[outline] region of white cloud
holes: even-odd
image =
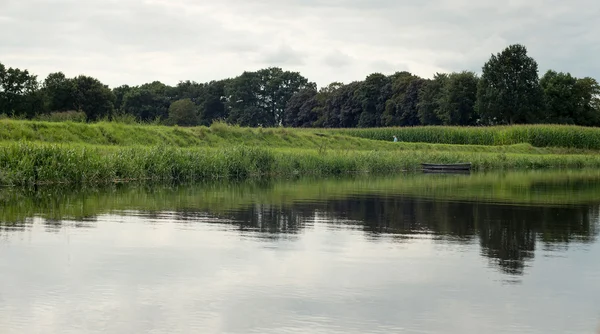
[[[577,0],[567,3],[556,0],[485,0],[476,2],[465,0],[404,1],[386,0],[223,0],[219,2],[184,0],[90,0],[86,1],[64,0],[2,0],[0,6],[0,61],[8,66],[28,69],[42,78],[52,71],[62,71],[71,76],[83,73],[94,76],[113,87],[122,84],[134,85],[157,80],[173,85],[180,80],[207,81],[235,76],[246,70],[275,66],[300,72],[320,86],[336,81],[362,80],[370,73],[408,70],[424,77],[430,77],[437,71],[479,70],[490,55],[513,43],[524,43],[539,64],[541,73],[550,68],[580,76],[600,77],[600,64],[594,60],[600,49],[599,37],[595,33],[599,27],[600,3],[589,0]]]

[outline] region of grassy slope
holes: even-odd
[[[582,142],[593,143],[599,130],[569,127],[563,140],[568,144],[569,135],[580,138],[576,145],[537,147],[525,142],[511,145],[463,145],[393,142],[358,137],[370,132],[372,138],[391,131],[406,131],[412,135],[420,132],[425,140],[431,140],[427,133],[442,135],[446,128],[369,129],[349,130],[303,129],[254,129],[217,124],[210,127],[187,128],[109,123],[85,124],[0,120],[0,185],[15,185],[47,183],[94,183],[128,179],[176,180],[189,181],[220,178],[245,178],[258,175],[281,176],[300,174],[310,174],[319,176],[336,175],[348,172],[366,172],[384,174],[417,169],[422,162],[447,163],[471,161],[475,170],[504,169],[581,168],[600,168],[600,155],[594,150],[578,148]],[[499,137],[506,128],[495,129],[501,134],[494,134],[494,128],[452,128],[441,141],[451,141],[453,131],[478,137],[480,130]],[[516,127],[518,133],[555,132],[555,126]]]
[[[246,128],[217,124],[210,127],[172,127],[149,125],[133,125],[103,122],[91,124],[64,122],[52,122],[0,120],[0,142],[6,143],[19,141],[53,143],[86,144],[104,146],[147,146],[164,145],[172,147],[216,147],[241,145],[277,148],[294,148],[322,150],[402,150],[497,153],[538,154],[580,154],[595,153],[595,149],[584,148],[573,146],[565,145],[534,146],[526,141],[513,138],[510,144],[480,145],[486,140],[462,140],[476,144],[451,144],[458,141],[452,136],[455,131],[462,133],[475,133],[474,138],[479,138],[478,131],[494,132],[494,128],[450,128],[446,127],[428,128],[341,129],[330,129]],[[596,134],[600,135],[600,130],[594,130],[578,127],[565,127],[570,136],[584,137],[588,133],[594,133],[588,140],[593,143]],[[404,135],[408,141],[394,144],[390,138],[392,133]],[[497,127],[496,131],[499,137],[508,130],[504,127]],[[545,125],[533,128],[546,129]],[[430,132],[429,136],[422,132]],[[444,138],[445,131],[449,131]],[[420,138],[424,142],[417,142]]]

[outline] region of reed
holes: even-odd
[[[507,169],[531,169],[600,167],[600,156],[588,154],[574,154],[568,155],[471,152],[456,152],[429,150],[411,150],[391,151],[329,150],[274,148],[242,145],[222,148],[182,148],[163,146],[134,146],[128,147],[20,142],[0,145],[0,185],[25,185],[51,183],[90,184],[130,180],[175,181],[195,181],[211,179],[247,179],[253,177],[275,177],[297,175],[309,175],[324,176],[345,174],[351,172],[381,174],[389,174],[420,169],[421,162],[443,163],[472,162],[474,170]]]

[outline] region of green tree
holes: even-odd
[[[156,81],[154,82],[137,87],[132,87],[128,92],[124,94],[122,108],[125,113],[135,116],[139,121],[153,121],[157,119],[161,119],[164,120],[168,118],[168,109],[172,101],[173,89],[170,87],[160,82]]]
[[[433,79],[425,81],[419,93],[419,101],[417,107],[417,114],[422,125],[438,125],[442,124],[442,120],[440,118],[440,106],[444,88],[445,89],[448,78],[448,74],[442,73],[436,73],[433,78]]]
[[[172,125],[175,124],[182,126],[191,126],[198,125],[198,107],[190,98],[186,98],[175,101],[171,104],[169,108],[169,115],[167,123]]]
[[[573,118],[576,124],[587,126],[600,126],[600,85],[596,79],[589,77],[585,77],[583,78],[577,79],[574,89],[578,102],[577,105],[576,113]]]
[[[60,72],[56,72],[48,75],[44,81],[42,89],[43,89],[46,96],[49,111],[61,111],[74,110],[75,106],[76,88],[75,81],[66,77],[64,73]]]
[[[391,76],[391,97],[386,101],[385,110],[382,116],[383,126],[410,126],[420,124],[417,105],[419,100],[419,92],[426,81],[408,72],[398,72]]]
[[[478,77],[472,72],[465,71],[458,73],[451,73],[448,77],[442,89],[439,104],[439,108],[437,115],[444,125],[456,125],[463,126],[475,124],[477,117],[475,110],[475,105],[477,97]]]
[[[222,120],[226,119],[228,115],[225,106],[225,87],[230,80],[221,80],[219,81],[212,81],[205,85],[205,98],[200,112],[201,124],[206,125],[210,125],[215,120],[222,119]]]
[[[75,87],[75,109],[82,111],[86,114],[88,121],[94,121],[106,117],[110,118],[113,114],[115,97],[112,91],[108,86],[101,83],[97,78],[81,75],[73,79]]]
[[[310,88],[306,88],[294,94],[287,104],[284,115],[283,125],[291,127],[310,127],[313,123],[317,121],[318,115],[312,110],[319,105],[316,98],[317,94],[316,89]]]
[[[39,84],[37,80],[37,76],[31,74],[26,70],[21,70],[17,68],[7,68],[0,63],[0,112],[4,112],[11,115],[29,117],[29,118],[42,111],[43,103],[40,103]]]
[[[309,83],[307,79],[303,77],[297,72],[284,71],[279,68],[274,67],[252,72],[245,72],[240,76],[231,80],[226,89],[226,106],[229,110],[228,120],[241,125],[254,126],[278,126],[282,124],[283,120],[283,116],[287,103],[295,93],[305,88],[316,87],[315,83]]]
[[[544,96],[545,116],[544,120],[549,123],[562,124],[574,124],[591,126],[599,124],[599,117],[600,110],[597,109],[596,103],[600,89],[596,80],[590,77],[579,79],[574,77],[569,73],[557,72],[549,69],[540,80],[540,84],[543,90]]]
[[[356,92],[356,97],[360,102],[362,106],[362,111],[359,117],[358,127],[377,127],[381,126],[381,121],[387,99],[391,96],[390,78],[380,73],[373,73],[367,77],[360,87]]]
[[[337,93],[335,92],[344,86],[341,82],[334,82],[320,89],[315,97],[316,106],[312,107],[312,111],[315,115],[316,119],[312,126],[317,127],[339,127],[339,116],[334,113],[335,110],[332,105],[333,101],[333,96]]]
[[[498,123],[512,124],[523,123],[533,123],[539,121],[541,117],[540,113],[543,100],[542,90],[539,83],[537,62],[527,55],[527,49],[522,45],[516,44],[508,47],[496,55],[492,55],[489,61],[485,63],[481,79],[478,86],[476,109],[483,123],[487,124]]]
[[[115,100],[114,104],[115,110],[117,110],[121,112],[123,112],[123,105],[124,99],[126,94],[132,90],[132,89],[133,88],[128,85],[121,85],[121,86],[113,88],[112,90],[114,95],[115,95]]]

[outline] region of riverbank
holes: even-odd
[[[600,168],[600,156],[597,151],[580,147],[535,147],[528,143],[520,143],[513,145],[470,145],[414,143],[402,143],[354,137],[349,130],[305,129],[252,129],[217,124],[211,127],[185,128],[104,123],[89,124],[16,121],[2,120],[0,124],[0,184],[15,186],[54,183],[89,184],[137,180],[194,182],[209,179],[244,179],[256,177],[287,177],[299,175],[326,176],[354,173],[389,174],[418,170],[422,162],[445,163],[471,162],[474,171],[489,170],[571,168]],[[582,133],[575,134],[583,139],[593,129],[581,129]],[[433,133],[445,129],[429,128]],[[593,144],[594,131],[589,140]]]

